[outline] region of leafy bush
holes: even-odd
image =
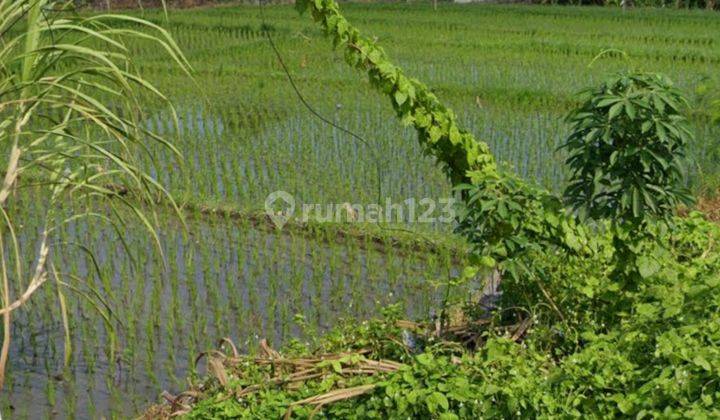
[[[225,387],[213,379],[203,385],[205,395],[189,415],[193,418],[284,416],[290,407],[295,418],[305,418],[319,412],[330,418],[432,418],[585,417],[717,417],[720,413],[720,349],[720,257],[713,250],[720,236],[720,228],[696,214],[677,221],[675,231],[657,233],[670,246],[636,291],[619,288],[608,275],[611,270],[613,246],[607,241],[598,248],[598,258],[569,258],[559,255],[535,256],[541,276],[529,276],[521,282],[505,284],[504,303],[533,316],[535,323],[521,344],[487,330],[485,344],[474,353],[454,344],[419,335],[413,348],[407,346],[403,331],[397,326],[398,310],[390,307],[385,319],[361,323],[349,319],[313,347],[295,342],[281,355],[284,360],[318,354],[366,349],[374,360],[393,358],[404,363],[398,371],[372,376],[351,375],[352,367],[328,367],[323,376],[291,387],[273,386],[269,379],[278,375],[271,367],[248,363],[234,363],[229,370],[229,382]],[[370,391],[316,408],[310,404],[292,406],[295,402],[333,390],[360,386],[370,386]],[[243,398],[229,398],[256,384],[262,384],[262,391]],[[656,248],[657,240],[648,237],[642,246]]]
[[[620,74],[596,88],[586,91],[584,103],[570,116],[571,133],[563,147],[569,150],[567,162],[572,172],[572,178],[565,191],[566,201],[583,215],[594,219],[615,218],[626,221],[638,221],[647,215],[667,217],[682,204],[693,204],[693,199],[683,184],[682,160],[685,156],[685,145],[692,141],[693,136],[681,111],[687,102],[669,80],[662,75],[646,73]]]

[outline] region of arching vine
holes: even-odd
[[[432,91],[421,82],[408,76],[389,60],[384,50],[371,40],[361,35],[340,12],[338,4],[333,0],[297,0],[296,7],[301,13],[309,11],[314,20],[321,25],[326,35],[341,49],[348,64],[367,73],[372,86],[389,97],[396,114],[403,124],[413,125],[418,134],[418,139],[425,153],[434,157],[441,166],[453,186],[462,191],[466,210],[460,219],[459,229],[474,245],[478,262],[486,266],[497,266],[501,269],[513,271],[513,262],[531,248],[559,246],[573,252],[588,249],[591,244],[584,228],[564,211],[560,198],[543,189],[529,184],[510,171],[498,165],[487,144],[478,140],[470,133],[461,128],[453,111],[444,106]]]

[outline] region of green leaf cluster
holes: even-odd
[[[570,151],[566,162],[573,173],[565,192],[566,201],[583,215],[595,219],[612,218],[625,221],[637,222],[648,217],[670,217],[680,205],[691,205],[694,201],[683,181],[683,161],[685,157],[685,147],[694,138],[682,113],[687,101],[665,76],[649,73],[618,74],[597,87],[584,92],[584,103],[570,115],[571,133],[562,147]]]

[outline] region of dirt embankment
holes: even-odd
[[[703,198],[699,199],[697,207],[701,211],[706,214],[708,218],[716,222],[720,222],[720,192],[713,197],[709,198]]]

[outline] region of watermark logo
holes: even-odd
[[[284,191],[275,191],[268,195],[264,204],[266,213],[278,229],[282,229],[293,214],[295,210],[295,200],[292,195]]]
[[[400,202],[395,202],[390,198],[386,198],[384,203],[352,204],[347,202],[326,204],[308,203],[297,205],[294,196],[284,191],[275,191],[268,195],[265,201],[265,211],[277,228],[282,229],[292,217],[303,224],[309,221],[322,222],[349,223],[452,223],[456,217],[456,199],[452,197],[435,199],[429,198],[416,199],[410,198]]]

